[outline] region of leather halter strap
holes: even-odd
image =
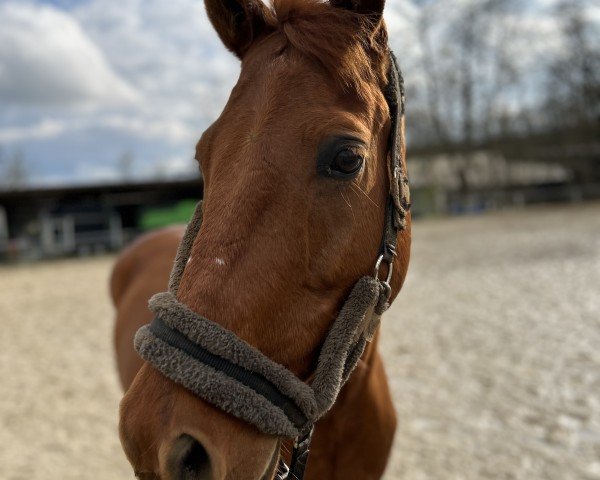
[[[403,143],[404,137],[401,131],[403,118],[405,111],[405,97],[404,82],[399,65],[394,53],[390,50],[390,66],[388,74],[388,85],[384,91],[384,95],[389,108],[391,124],[388,148],[390,158],[388,165],[388,175],[390,183],[388,202],[386,208],[384,229],[380,253],[388,264],[393,261],[396,254],[398,232],[406,227],[406,220],[410,207],[410,197],[407,173],[404,169],[405,165],[403,155],[405,147]]]

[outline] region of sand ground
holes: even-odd
[[[384,318],[383,349],[399,419],[395,448],[385,480],[465,480],[490,479],[547,480],[600,480],[600,203],[499,213],[476,217],[419,221],[414,226],[413,260],[406,286],[392,310]],[[112,312],[106,287],[113,257],[0,267],[0,426],[0,480],[106,480],[134,478],[120,449],[116,428],[119,392],[111,350]]]

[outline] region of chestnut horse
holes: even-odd
[[[384,0],[276,0],[271,8],[256,0],[206,0],[207,13],[224,45],[242,60],[240,77],[221,116],[204,132],[195,150],[205,182],[202,226],[197,236],[177,294],[178,301],[229,330],[309,383],[323,340],[356,280],[372,273],[379,251],[389,190],[388,168],[390,112],[383,94],[390,62],[383,13]],[[165,289],[183,229],[173,228],[142,237],[119,257],[110,284],[117,311],[116,350],[121,381],[127,391],[120,405],[120,434],[122,445],[138,479],[270,480],[274,477],[278,454],[286,455],[287,444],[212,406],[142,361],[133,349],[133,337],[137,329],[152,320],[146,304],[150,296]],[[329,413],[317,423],[306,478],[313,480],[338,479],[376,479],[382,477],[391,448],[396,419],[375,335]],[[397,254],[393,268],[391,300],[397,296],[407,272],[410,246],[410,216],[406,228],[398,234]],[[342,175],[327,177],[317,165],[317,153],[333,143],[327,167]],[[341,139],[353,139],[351,149],[335,144]]]

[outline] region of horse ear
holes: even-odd
[[[252,43],[266,25],[265,20],[268,10],[264,3],[260,0],[205,0],[205,5],[208,16],[213,26],[226,48],[233,52],[238,58],[242,59]]]
[[[331,6],[338,8],[344,8],[355,12],[373,16],[378,21],[383,14],[385,0],[330,0]]]

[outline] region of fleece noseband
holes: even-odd
[[[389,146],[389,165],[390,191],[380,252],[373,275],[359,278],[333,324],[323,344],[311,383],[305,383],[283,366],[273,361],[230,331],[199,315],[177,300],[177,290],[202,222],[202,208],[199,204],[180,245],[169,285],[169,291],[155,295],[150,301],[150,308],[156,315],[155,321],[137,331],[135,346],[141,356],[167,377],[180,384],[201,398],[226,412],[250,423],[266,434],[296,439],[290,472],[284,472],[286,464],[280,464],[279,478],[302,478],[313,425],[332,407],[342,387],[354,369],[365,348],[377,329],[382,313],[387,309],[391,291],[390,283],[398,233],[404,229],[409,208],[408,181],[403,168],[400,124],[404,111],[404,94],[402,77],[394,55],[390,52],[390,68],[387,88],[384,92],[391,114],[391,128]],[[381,263],[388,265],[385,280],[378,279]]]

